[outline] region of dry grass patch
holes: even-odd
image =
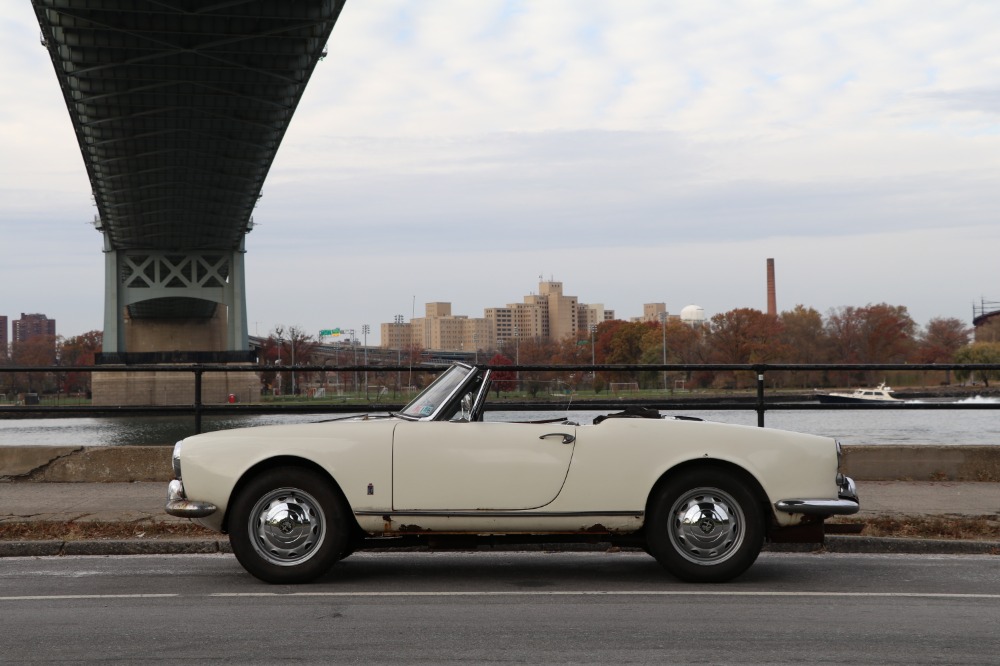
[[[184,523],[141,521],[132,523],[118,522],[75,521],[69,522],[45,521],[0,522],[0,541],[26,541],[49,540],[69,541],[182,538],[205,538],[217,539],[221,536],[207,529],[192,523]]]
[[[861,533],[865,536],[906,538],[974,540],[989,541],[1000,540],[1000,516],[995,515],[973,516],[933,516],[903,515],[901,516],[882,516],[870,518],[837,518],[828,522],[838,524],[863,524],[864,528]]]

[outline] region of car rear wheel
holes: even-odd
[[[687,471],[669,480],[658,492],[652,501],[646,529],[649,552],[673,575],[687,582],[724,582],[741,574],[754,563],[763,545],[764,523],[762,510],[747,482],[732,472],[717,468],[704,468]]]
[[[282,467],[265,471],[254,478],[239,491],[234,499],[230,521],[230,540],[235,556],[248,572],[265,582],[287,584],[308,582],[326,573],[347,551],[349,536],[348,513],[340,496],[329,481],[314,471],[295,467]]]

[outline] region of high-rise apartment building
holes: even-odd
[[[665,319],[668,321],[681,321],[681,316],[669,314],[664,303],[647,303],[643,305],[643,315],[640,317],[634,317],[630,320],[634,322],[655,323],[659,323]]]
[[[411,320],[411,344],[427,349],[459,351],[475,351],[495,348],[495,343],[490,322],[485,318],[474,318],[453,315],[451,303],[445,302],[425,303],[425,317]]]
[[[579,330],[585,332],[589,332],[592,325],[596,326],[605,321],[609,321],[614,320],[615,316],[614,310],[605,310],[603,304],[580,304],[578,307],[578,322]]]
[[[412,340],[411,327],[409,323],[404,323],[400,322],[382,323],[380,327],[381,346],[385,348],[396,349],[401,349],[413,345]]]
[[[497,340],[507,340],[515,338],[560,340],[575,335],[580,328],[577,297],[564,295],[562,282],[553,281],[541,281],[538,293],[524,296],[522,303],[511,303],[505,308],[491,308],[486,310],[486,317],[495,321]],[[509,319],[509,328],[506,324]]]
[[[548,319],[548,333],[547,337],[553,340],[561,340],[568,337],[575,337],[579,329],[578,314],[578,299],[574,296],[564,296],[563,291],[563,286],[562,282],[549,281],[539,283],[539,296],[545,299],[547,303]]]
[[[662,316],[666,316],[667,312],[666,305],[665,303],[647,303],[643,305],[643,311],[642,322],[658,322]]]
[[[551,280],[539,282],[539,292],[524,296],[521,303],[510,303],[505,307],[486,308],[482,319],[452,315],[451,302],[434,302],[425,304],[425,317],[412,319],[408,324],[382,323],[381,328],[381,347],[393,349],[412,345],[428,349],[454,351],[481,351],[493,349],[516,340],[548,340],[557,341],[576,336],[579,331],[587,331],[591,323],[598,324],[615,318],[614,310],[605,310],[603,304],[581,304],[577,297],[563,294],[563,283]]]
[[[0,358],[6,357],[8,350],[8,317],[5,315],[0,315]]]
[[[45,335],[55,337],[56,333],[56,320],[47,318],[44,314],[28,314],[22,313],[21,318],[12,322],[12,333],[11,338],[13,343],[26,342],[35,337]]]

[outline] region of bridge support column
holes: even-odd
[[[105,232],[104,237],[105,273],[104,326],[102,352],[116,353],[125,351],[123,319],[123,308],[121,302],[118,256],[118,252],[110,247],[108,236]]]
[[[116,250],[110,247],[105,234],[105,301],[103,353],[185,351],[249,351],[246,305],[246,291],[243,240],[238,250],[202,251]],[[179,304],[176,315],[166,316],[160,308],[155,317],[143,317],[143,302],[166,299]],[[225,325],[224,341],[219,341],[219,325]],[[211,303],[225,305],[225,311],[221,314]]]

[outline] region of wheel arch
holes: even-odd
[[[652,503],[659,493],[662,487],[671,481],[675,477],[692,470],[709,470],[713,469],[730,473],[744,481],[763,511],[769,527],[774,520],[774,514],[768,497],[760,481],[751,473],[747,469],[736,463],[718,458],[700,458],[684,461],[665,471],[655,482],[647,495],[644,516],[649,517]]]
[[[351,529],[356,534],[361,533],[361,529],[357,522],[350,504],[337,480],[322,466],[310,459],[298,456],[285,455],[268,458],[257,463],[244,472],[231,491],[222,525],[223,533],[229,533],[229,521],[233,506],[233,500],[252,479],[263,472],[282,467],[299,467],[317,473],[326,479],[350,515],[352,522]]]

